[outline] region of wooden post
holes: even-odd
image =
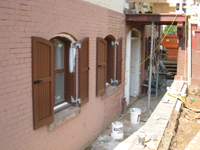
[[[138,7],[136,2],[135,4],[135,7],[136,13],[139,13]]]
[[[126,103],[126,97],[123,97],[122,104],[123,107],[122,114],[125,114],[126,112],[126,105],[127,101]]]
[[[139,4],[142,14],[146,13],[145,12],[143,8],[143,7],[142,3],[139,3]]]

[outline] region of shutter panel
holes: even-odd
[[[118,39],[119,45],[117,47],[117,73],[116,77],[117,75],[118,85],[121,84],[122,80],[121,82],[122,76],[122,38],[120,38]]]
[[[49,41],[39,37],[32,37],[32,76],[33,96],[33,126],[34,130],[53,122],[54,118],[53,103],[54,105],[54,48],[53,44]]]
[[[89,38],[87,37],[88,38],[84,38],[81,42],[81,48],[79,52],[79,96],[81,100],[81,105],[82,105],[89,101]]]
[[[112,41],[108,42],[107,43],[107,77],[106,75],[107,79],[107,81],[110,85],[111,83],[111,79],[114,80],[115,80],[115,76],[114,78],[115,74],[114,70],[115,66],[115,62],[114,58],[115,54],[115,46],[111,43]],[[115,42],[114,40],[113,42]]]
[[[101,38],[97,38],[97,51],[96,68],[97,72],[96,73],[96,95],[99,96],[105,94],[106,90],[106,68],[107,52],[107,44],[106,40],[105,40]]]

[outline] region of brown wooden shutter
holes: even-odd
[[[82,105],[89,101],[89,68],[90,70],[89,65],[89,38],[87,37],[88,38],[84,38],[81,42],[81,48],[79,52],[79,96],[81,100],[81,105]]]
[[[116,77],[118,81],[118,85],[121,84],[122,74],[122,59],[123,61],[122,56],[122,38],[120,38],[118,39],[119,45],[117,47],[117,73]]]
[[[96,95],[99,96],[105,94],[106,90],[106,68],[107,52],[107,44],[106,40],[105,40],[101,38],[97,38],[97,51],[96,68],[97,72],[96,73]]]
[[[115,71],[114,73],[115,61],[114,57],[115,55],[115,47],[116,46],[112,45],[112,41],[108,41],[110,42],[107,42],[107,77],[106,75],[107,79],[107,81],[110,85],[111,83],[111,79],[114,80],[115,80]],[[115,42],[114,40],[113,42]]]
[[[54,44],[49,41],[45,39],[38,37],[32,37],[32,76],[33,96],[33,126],[34,130],[53,122],[54,118],[54,113],[53,109],[54,101]]]

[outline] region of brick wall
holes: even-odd
[[[191,43],[191,56],[192,54],[191,63],[192,63],[191,70],[192,71],[191,74],[192,75],[191,82],[192,85],[200,85],[200,58],[199,60],[200,56],[200,36],[199,32],[200,33],[197,28],[197,24],[192,24],[192,31],[193,35],[192,33]],[[185,50],[185,38],[181,37],[179,39],[180,43],[179,44],[178,59],[177,70],[177,74],[175,78],[177,80],[187,80],[188,72],[187,73],[188,63],[188,52],[189,51]]]
[[[117,87],[118,89],[118,91],[108,97],[109,100],[104,100],[104,117],[103,128],[106,128],[109,124],[110,126],[111,122],[115,120],[117,116],[121,113],[121,102],[122,102],[124,86],[123,85],[124,83],[125,69],[124,65],[125,61],[125,26],[124,28],[125,23],[124,18],[125,17],[123,14],[113,15],[116,14],[115,12],[110,10],[109,12],[108,21],[108,32],[112,34],[117,39],[121,37],[123,41],[122,48],[122,57],[124,61],[122,63],[122,71],[123,69],[122,76],[122,83]]]
[[[101,132],[103,128],[110,123],[112,119],[116,118],[120,111],[120,102],[123,96],[123,86],[118,86],[118,91],[102,101],[100,97],[96,97],[96,37],[105,37],[109,34],[113,34],[116,38],[122,35],[123,39],[123,58],[125,58],[125,36],[123,32],[124,24],[124,15],[86,2],[70,0],[66,1],[52,1],[46,0],[42,1],[34,0],[2,0],[0,4],[0,76],[0,141],[1,149],[18,150],[41,149],[78,150],[86,146]],[[37,36],[49,39],[53,36],[63,32],[70,33],[79,40],[85,37],[89,37],[90,43],[89,47],[90,51],[89,55],[90,59],[89,63],[90,67],[89,98],[89,102],[81,107],[81,113],[74,118],[51,131],[47,133],[47,126],[43,127],[37,130],[33,130],[32,95],[31,48],[31,36]],[[124,81],[124,71],[123,72],[123,83]],[[124,69],[124,61],[123,68]]]

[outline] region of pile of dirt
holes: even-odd
[[[173,110],[172,114],[169,120],[168,124],[166,128],[163,136],[159,146],[158,149],[159,150],[165,150],[169,149],[170,143],[172,139],[172,138],[176,133],[175,128],[177,128],[178,124],[177,118],[179,118],[180,114],[181,113],[177,113],[176,110]]]
[[[181,110],[180,115],[177,115],[174,111],[170,119],[159,147],[159,149],[179,150],[184,150],[186,147],[194,137],[196,134],[200,129],[200,112],[195,112],[189,109],[182,106]],[[187,98],[186,99],[187,106],[194,109],[199,109],[200,111],[200,99],[199,95],[195,94],[189,94]],[[192,101],[191,99],[192,98],[196,101]]]

